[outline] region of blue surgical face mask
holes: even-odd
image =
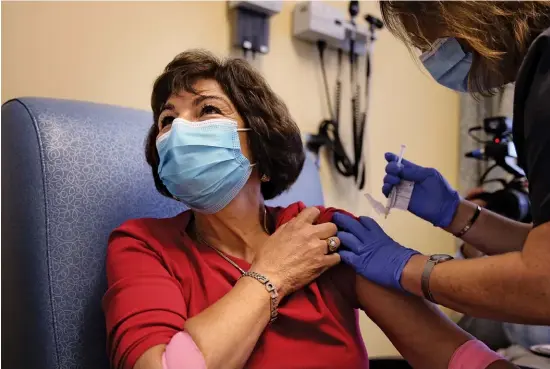
[[[252,166],[241,150],[238,131],[250,131],[250,128],[238,128],[237,122],[227,119],[214,119],[198,122],[190,122],[177,117],[172,123],[170,131],[160,136],[156,141],[156,145],[160,161],[158,169],[158,173],[163,183],[172,195],[191,209],[205,213],[215,213],[227,206],[236,196],[244,186],[252,172]]]
[[[437,41],[430,51],[426,52],[419,57],[426,68],[437,82],[444,86],[457,91],[464,92],[468,92],[468,77],[472,62],[472,54],[464,52],[458,41],[454,38],[445,38]]]

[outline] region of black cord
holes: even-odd
[[[307,144],[308,149],[318,154],[321,147],[325,146],[328,150],[332,152],[333,160],[335,167],[340,174],[346,177],[352,176],[354,172],[353,164],[349,158],[341,141],[339,133],[339,116],[341,101],[341,81],[342,57],[342,51],[339,50],[337,79],[336,86],[336,90],[335,113],[331,119],[325,120],[320,124],[318,134],[311,137]],[[323,54],[324,48],[322,43],[318,43],[318,48],[323,76],[325,83],[325,91],[327,94],[327,101],[329,104],[329,112],[333,111],[329,96],[329,91]]]
[[[343,58],[343,51],[340,47],[338,50],[338,65],[337,76],[335,96],[335,117],[334,121],[338,123],[339,121],[341,106],[341,90],[342,86],[341,79],[341,74]]]
[[[355,104],[357,117],[355,123],[357,126],[356,130],[354,134],[356,139],[355,154],[356,154],[355,161],[355,177],[357,186],[361,190],[364,188],[366,180],[366,166],[363,160],[363,151],[365,136],[365,129],[367,122],[367,115],[369,107],[370,76],[371,72],[370,57],[369,49],[367,47],[366,54],[365,79],[365,99],[363,112],[360,111],[360,98],[361,94],[359,82],[356,82],[356,102]],[[358,63],[356,58],[356,68],[358,68]]]
[[[353,164],[351,160],[348,156],[340,138],[339,129],[342,95],[342,79],[341,81],[343,62],[343,51],[340,47],[338,50],[337,69],[337,76],[335,98],[335,118],[331,125],[327,125],[327,131],[331,136],[331,149],[333,153],[333,160],[338,172],[345,177],[353,176]]]
[[[359,158],[358,147],[359,143],[358,136],[358,114],[359,110],[358,101],[358,94],[357,92],[358,88],[356,78],[357,71],[356,67],[357,61],[355,54],[355,30],[352,30],[349,42],[349,53],[350,75],[351,103],[353,146],[354,161],[353,168],[353,175],[355,180],[357,180],[358,172],[358,164]],[[351,22],[352,26],[355,26],[353,19]]]
[[[486,141],[472,134],[472,132],[482,130],[482,127],[480,126],[475,126],[477,127],[473,127],[469,128],[467,133],[469,137],[470,137],[475,141],[478,143],[486,143]]]
[[[330,91],[328,83],[325,65],[324,54],[327,45],[325,40],[319,40],[317,43],[317,47],[319,52],[319,56],[321,61],[321,67],[323,80],[328,107],[330,116],[333,121],[336,120],[334,112],[332,108],[332,104],[330,96]]]
[[[362,114],[360,123],[359,136],[361,140],[361,145],[359,149],[359,158],[363,158],[363,146],[369,108],[370,87],[371,67],[371,56],[369,47],[367,47],[366,53],[366,57],[365,90],[365,105],[364,110]],[[357,169],[360,174],[360,178],[358,178],[358,188],[363,189],[365,185],[366,179],[366,172],[365,163],[361,161],[361,164]],[[370,43],[374,42],[375,38],[373,34],[373,30],[371,28],[371,34]]]
[[[480,178],[478,185],[482,186],[485,182],[485,180],[488,174],[499,165],[495,164],[493,164],[486,170]]]
[[[334,164],[337,170],[342,176],[347,177],[354,175],[353,165],[346,153],[345,149],[342,144],[336,124],[330,120],[326,120],[321,123],[319,131],[319,136],[326,138],[325,144],[330,151],[332,151]]]
[[[354,56],[355,48],[355,41],[353,37],[350,39],[349,49],[350,48],[349,54],[350,74],[350,80],[354,80],[354,74],[355,70],[353,66],[355,65],[355,60]]]
[[[356,139],[357,143],[356,145],[355,168],[355,180],[357,185],[359,189],[363,188],[360,186],[361,178],[364,174],[364,164],[362,156],[363,146],[363,137],[362,130],[363,132],[362,122],[363,122],[361,110],[361,87],[358,81],[356,84],[355,99],[356,100],[355,107],[355,115],[356,113],[355,124],[357,125],[356,132]],[[358,69],[356,73],[358,79]]]
[[[370,36],[367,46],[366,44],[365,89],[365,104],[364,111],[361,117],[358,136],[361,141],[361,145],[358,149],[359,153],[359,158],[363,159],[363,145],[365,138],[364,137],[368,120],[370,89],[370,80],[372,72],[372,66],[371,62],[372,54],[372,47],[376,39],[376,30],[379,30],[383,28],[383,21],[371,15],[367,14],[364,19],[370,24],[369,30],[370,32]],[[358,178],[358,185],[359,189],[363,189],[366,181],[366,173],[365,164],[363,161],[359,161],[357,169],[361,178]]]

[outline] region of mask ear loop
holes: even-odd
[[[248,127],[246,128],[237,128],[236,131],[239,132],[243,132],[252,131],[252,129]],[[258,164],[256,163],[252,163],[254,164],[250,164],[251,169],[252,168],[256,166]]]
[[[268,175],[264,174],[263,174],[260,179],[261,182],[269,182],[271,179]],[[237,132],[241,132],[252,131],[252,129],[250,128],[237,128]],[[254,167],[257,166],[257,163],[252,163],[254,164],[250,164],[250,167]]]
[[[170,131],[168,131],[161,134],[161,135],[157,137],[155,142],[157,143],[155,144],[158,144],[163,141],[167,139],[169,135]]]
[[[448,39],[449,38],[442,38],[437,40],[436,40],[429,50],[421,54],[419,58],[421,62],[425,61],[426,59],[435,54]]]

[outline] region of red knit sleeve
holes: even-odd
[[[358,300],[356,290],[356,280],[357,274],[351,267],[343,263],[342,263],[335,267],[337,269],[337,273],[333,273],[333,280],[340,292],[356,310],[361,306]],[[356,218],[353,214],[343,210],[334,208],[321,208],[321,213],[318,220],[318,223],[331,222],[332,218],[335,213],[341,213]]]
[[[145,240],[132,236],[131,226],[127,226],[123,232],[122,228],[112,233],[109,243],[106,262],[108,289],[103,300],[103,307],[106,318],[108,350],[112,367],[116,369],[132,369],[138,359],[147,349],[160,344],[167,344],[176,333],[182,330],[186,319],[186,304],[179,283],[168,271],[159,253],[148,246]]]
[[[338,290],[351,305],[356,309],[360,307],[356,292],[356,273],[352,268],[345,264],[342,263],[332,268],[328,273]],[[307,208],[301,201],[288,206],[287,208],[278,211],[277,227],[287,222],[298,215],[303,210]],[[327,208],[320,206],[316,207],[321,211],[316,223],[320,224],[321,223],[331,222],[334,214],[338,212],[354,217],[354,215],[344,210],[333,208]]]

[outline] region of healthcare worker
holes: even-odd
[[[420,59],[436,81],[453,90],[484,95],[505,84],[515,81],[515,92],[513,137],[520,163],[528,177],[533,224],[526,225],[500,216],[461,198],[437,170],[406,161],[399,165],[395,154],[386,154],[387,166],[382,191],[387,197],[393,187],[402,180],[415,182],[408,211],[472,245],[490,257],[467,260],[455,260],[449,255],[422,255],[395,242],[371,219],[362,216],[359,220],[339,214],[332,219],[342,231],[338,233],[343,245],[340,253],[343,260],[364,277],[378,283],[407,291],[469,315],[520,323],[550,325],[550,1],[494,1],[381,1],[380,6],[383,17],[389,29],[409,46],[424,51]]]

